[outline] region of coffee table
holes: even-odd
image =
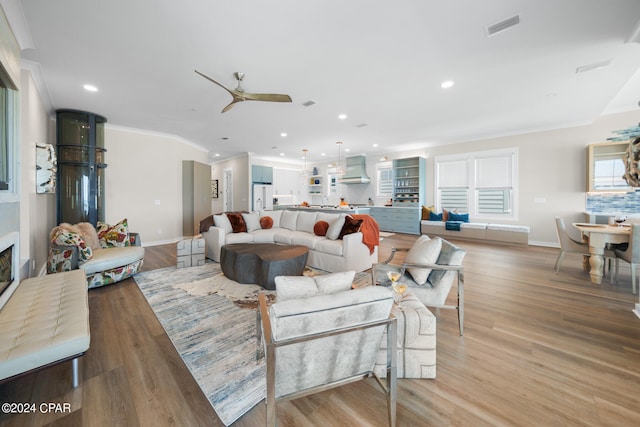
[[[308,258],[308,247],[299,245],[281,245],[273,243],[236,243],[222,245],[220,262],[222,271],[228,278],[243,284],[258,284],[269,290],[275,290],[275,276],[287,276],[302,275]]]

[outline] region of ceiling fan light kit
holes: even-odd
[[[198,74],[208,80],[226,90],[233,98],[230,104],[229,104],[223,108],[222,113],[223,113],[231,109],[236,103],[244,101],[254,101],[277,102],[292,102],[291,96],[284,94],[271,94],[263,93],[257,94],[251,93],[247,93],[242,86],[242,82],[244,78],[244,73],[239,72],[233,73],[238,82],[236,89],[230,89],[206,75],[196,70],[193,70]]]

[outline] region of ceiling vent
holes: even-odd
[[[487,28],[487,33],[488,37],[490,37],[506,30],[520,23],[520,15],[516,15],[511,17],[492,25]]]
[[[311,100],[304,102],[302,105],[306,107],[308,107],[312,106],[316,104],[316,102],[312,100]]]

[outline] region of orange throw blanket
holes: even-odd
[[[363,235],[363,243],[370,248],[370,254],[373,254],[375,247],[379,245],[380,238],[379,235],[379,226],[377,222],[374,218],[369,215],[363,214],[351,214],[352,217],[357,220],[363,220],[360,230]]]

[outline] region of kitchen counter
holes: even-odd
[[[302,207],[300,206],[286,206],[280,205],[278,206],[274,206],[274,209],[283,209],[300,211],[317,212],[340,213],[363,214],[369,214],[370,208],[368,207],[359,207],[341,208],[317,206]]]

